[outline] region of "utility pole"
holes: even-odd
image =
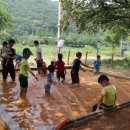
[[[60,30],[60,24],[61,12],[61,1],[59,0],[58,11],[58,25],[57,38],[57,43],[60,38],[61,33]]]

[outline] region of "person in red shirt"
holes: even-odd
[[[56,68],[57,72],[57,78],[59,82],[61,77],[63,80],[60,82],[64,82],[65,80],[65,76],[66,72],[65,65],[64,61],[62,61],[63,56],[60,52],[58,55],[58,59],[55,63]]]
[[[42,62],[42,66],[40,68],[40,73],[43,74],[45,75],[43,76],[47,76],[47,70],[48,70],[45,62]]]

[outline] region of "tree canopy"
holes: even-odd
[[[7,7],[6,2],[7,1],[0,0],[0,30],[4,30],[3,29],[11,24],[11,16],[6,7]]]
[[[125,35],[128,31],[130,27],[130,0],[61,0],[62,6],[63,11],[64,13],[61,19],[61,26],[63,30],[66,30],[69,25],[72,21],[75,23],[78,32],[88,31],[89,32],[96,32],[100,30],[101,28],[104,32],[107,29],[115,31],[115,32],[118,31]]]

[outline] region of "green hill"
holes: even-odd
[[[32,34],[35,35],[35,34],[47,31],[51,33],[52,31],[52,34],[57,32],[57,26],[58,8],[58,2],[56,2],[48,0],[8,0],[8,7],[10,12],[13,16],[13,25],[14,23],[13,29],[12,29],[8,32],[12,34],[10,35],[21,35],[25,34],[28,35]]]

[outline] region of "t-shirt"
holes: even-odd
[[[10,50],[9,48],[8,54],[10,57],[14,57],[16,54],[15,49],[11,48]],[[13,64],[13,59],[9,59],[8,64]],[[6,64],[7,59],[3,59],[3,64]]]
[[[39,51],[41,54],[41,59],[42,57],[42,48],[39,46],[37,46],[36,49],[36,58],[37,60],[41,60],[40,58]]]
[[[93,62],[94,68],[94,69],[99,70],[100,64],[101,66],[101,61],[100,60],[96,60]]]
[[[55,70],[55,66],[53,65],[49,65],[48,67],[48,71],[49,70],[52,72],[56,71]]]
[[[73,62],[72,71],[75,72],[79,72],[80,66],[81,61],[79,59],[75,59]]]
[[[47,67],[46,66],[42,66],[40,69],[44,72],[48,71],[47,70]]]
[[[9,51],[9,49],[5,47],[2,47],[1,50],[1,55],[3,58],[7,56]]]
[[[59,60],[55,62],[55,65],[57,69],[57,72],[60,73],[64,72],[65,68],[65,63],[63,61],[59,61]]]
[[[51,73],[49,72],[47,76],[47,80],[45,84],[46,85],[52,85],[53,79],[53,73]]]
[[[26,66],[28,66],[28,61],[26,59],[22,59],[22,61],[20,63],[20,74],[22,74],[27,77],[28,77],[28,71]]]
[[[116,91],[116,87],[113,85],[109,85],[105,87],[103,87],[101,94],[102,95],[104,95],[103,103],[108,106],[114,105],[115,103]]]

